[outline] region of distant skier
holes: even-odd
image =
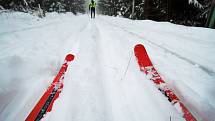
[[[89,5],[89,11],[91,11],[91,18],[95,18],[95,12],[96,2],[93,0],[91,0],[90,4]]]

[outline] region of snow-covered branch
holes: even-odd
[[[202,9],[203,8],[202,4],[201,4],[196,0],[189,0],[189,2],[188,0],[189,4],[193,4],[195,7]]]
[[[0,10],[4,10],[3,6],[0,5]]]
[[[26,0],[23,0],[24,4],[27,6],[28,6],[28,2],[27,4]]]

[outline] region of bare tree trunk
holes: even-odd
[[[38,15],[41,19],[43,17],[42,14],[42,10],[40,4],[38,4],[38,10],[39,8],[38,13],[39,11]]]
[[[135,0],[133,0],[132,3],[132,12],[130,16],[130,17],[132,20],[134,16],[135,6]]]
[[[172,17],[172,0],[167,0],[167,21],[169,21]]]
[[[145,19],[149,19],[150,9],[152,9],[151,6],[152,0],[145,0],[144,5],[144,17]]]
[[[215,28],[215,0],[213,0],[211,6],[207,20],[205,27],[214,28]]]

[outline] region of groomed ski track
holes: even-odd
[[[147,32],[143,32],[146,36],[147,41],[144,41],[145,38],[132,34],[132,30],[122,26],[113,26],[119,23],[109,23],[114,21],[107,21],[112,17],[99,16],[95,19],[91,19],[86,15],[81,15],[77,17],[68,18],[64,20],[54,21],[55,24],[48,23],[48,26],[42,26],[43,31],[39,32],[37,27],[24,28],[19,30],[13,30],[11,32],[4,32],[0,33],[1,38],[7,38],[8,34],[12,36],[19,36],[23,35],[27,38],[21,40],[25,42],[25,45],[16,45],[16,48],[21,48],[16,51],[18,56],[19,53],[24,53],[23,57],[27,57],[33,53],[35,56],[28,59],[42,58],[46,59],[46,55],[50,55],[50,61],[53,66],[60,65],[62,58],[68,53],[74,54],[76,58],[70,65],[68,71],[65,76],[63,90],[59,97],[55,102],[51,112],[46,115],[44,120],[51,121],[139,121],[167,121],[171,119],[173,121],[185,121],[182,117],[163,95],[158,91],[151,81],[147,80],[144,74],[140,72],[138,65],[135,59],[133,51],[134,47],[137,43],[143,43],[149,51],[149,56],[152,55],[151,59],[155,66],[159,66],[158,70],[165,79],[169,80],[169,84],[184,102],[191,111],[195,111],[194,114],[200,116],[196,118],[208,119],[207,115],[211,116],[213,112],[207,112],[207,114],[201,114],[199,110],[195,108],[189,100],[195,100],[188,97],[191,94],[198,98],[199,94],[197,88],[187,86],[186,82],[182,82],[184,72],[174,72],[175,76],[182,76],[178,80],[170,81],[176,78],[171,75],[170,71],[175,71],[175,65],[183,63],[182,69],[189,70],[192,77],[200,72],[208,76],[199,78],[210,79],[214,76],[214,68],[209,68],[209,72],[200,67],[196,67],[195,63],[188,62],[183,57],[178,57],[180,51],[175,51],[169,52],[162,48],[168,47],[165,43],[158,46],[148,42],[150,38],[148,37]],[[49,82],[41,81],[36,83],[34,87],[27,90],[20,90],[16,95],[17,97],[27,91],[28,93],[23,100],[15,98],[10,102],[3,105],[4,109],[0,115],[0,119],[13,120],[17,118],[21,120],[25,119],[28,114],[34,106],[47,87]],[[48,79],[53,80],[49,75],[54,76],[55,71],[50,73],[48,69],[57,70],[58,68],[48,66],[44,67],[46,71]],[[11,115],[7,113],[14,107],[7,106],[21,102]],[[25,52],[32,44],[34,49],[39,50],[36,52]],[[5,47],[3,53],[14,55],[14,53],[6,53],[14,48]],[[215,98],[209,94],[204,99],[194,102],[197,104],[208,97]],[[208,104],[202,104],[210,110],[215,110]],[[30,38],[32,33],[37,34],[38,38]],[[166,73],[165,70],[169,67],[171,67]],[[186,90],[181,90],[181,87],[186,88]],[[47,63],[40,59],[41,63]],[[45,82],[44,86],[38,86]],[[53,62],[54,58],[59,61]],[[33,78],[29,81],[36,81]],[[47,31],[47,35],[42,33]],[[185,94],[187,90],[190,94]],[[18,112],[23,112],[20,116]],[[37,79],[40,79],[37,74]],[[25,85],[31,84],[29,82]],[[171,59],[166,62],[170,57]],[[196,63],[201,63],[201,61]]]
[[[71,52],[75,53],[76,59],[72,65],[64,81],[65,85],[64,90],[60,98],[61,103],[56,102],[53,112],[47,116],[47,120],[62,120],[87,121],[129,121],[152,120],[156,121],[157,120],[165,121],[172,117],[172,119],[183,120],[182,118],[173,107],[155,88],[150,82],[145,79],[144,75],[139,72],[133,52],[133,44],[129,42],[130,40],[124,36],[116,34],[118,30],[109,25],[98,18],[98,19],[86,21],[86,25],[83,30],[78,33],[77,39],[75,44],[76,46],[71,49]],[[152,116],[152,112],[160,115]]]

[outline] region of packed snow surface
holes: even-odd
[[[89,15],[81,15],[75,16],[71,13],[63,14],[49,13],[45,18],[41,19],[25,13],[13,12],[13,13],[0,13],[0,120],[5,121],[24,120],[38,101],[52,81],[62,64],[65,56],[69,53],[75,54],[75,59],[70,65],[65,76],[63,90],[59,97],[55,102],[52,111],[46,115],[43,120],[52,121],[167,121],[171,119],[173,121],[183,121],[184,119],[168,101],[157,89],[151,81],[140,71],[133,52],[134,45],[141,43],[144,44],[153,63],[162,77],[199,121],[211,121],[215,119],[215,34],[215,30],[203,28],[176,25],[166,22],[157,22],[146,20],[130,20],[122,18],[103,16],[97,16],[96,19],[90,19]]]

